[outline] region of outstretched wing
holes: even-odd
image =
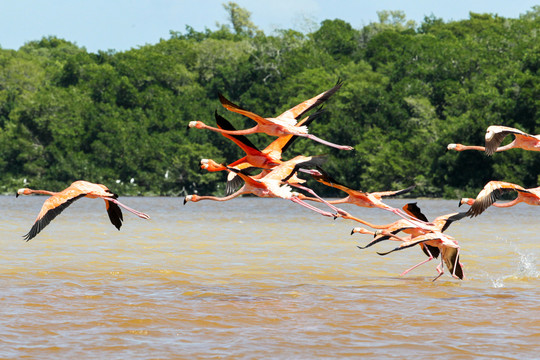
[[[389,191],[375,192],[369,193],[372,195],[378,198],[379,198],[402,195],[411,191],[417,186],[413,185],[405,189]]]
[[[418,244],[423,243],[427,241],[440,239],[440,235],[433,233],[429,233],[424,235],[418,236],[409,241],[401,243],[399,246],[389,251],[381,253],[379,252],[376,253],[382,256],[389,254],[395,251],[401,250],[412,247]]]
[[[281,114],[276,118],[285,120],[290,119],[297,119],[303,116],[305,113],[318,106],[327,100],[336,92],[340,89],[343,83],[342,79],[338,79],[335,86],[328,90],[320,94],[297,105]]]
[[[222,133],[221,134],[225,137],[231,140],[244,150],[247,154],[254,153],[256,154],[261,152],[257,148],[246,136],[242,135],[233,135]],[[227,130],[232,130],[232,131],[236,130],[232,124],[228,120],[221,116],[215,110],[215,117],[217,125],[220,129]]]
[[[492,125],[487,128],[485,136],[485,151],[486,155],[491,156],[496,150],[500,145],[505,137],[510,134],[516,135],[516,137],[520,136],[528,138],[534,138],[535,141],[537,138],[517,129],[504,126]]]
[[[336,188],[343,191],[347,193],[355,192],[359,193],[363,193],[360,191],[351,189],[351,188],[338,182],[326,172],[320,168],[318,169],[321,175],[312,175],[313,178],[317,181],[331,187]]]
[[[408,214],[416,218],[425,222],[429,222],[426,216],[422,213],[416,202],[412,203],[409,203],[403,206],[403,210]]]
[[[294,135],[284,135],[279,137],[275,140],[262,151],[265,153],[269,153],[274,151],[278,151],[281,153],[287,150],[291,145],[298,137]],[[295,126],[309,126],[309,124],[323,113],[323,110],[319,108],[316,112],[298,122]]]
[[[227,99],[220,93],[219,92],[218,96],[221,103],[227,110],[235,112],[241,114],[250,118],[260,124],[271,124],[273,123],[255,113],[248,111],[233,103]]]
[[[479,215],[483,212],[496,201],[502,197],[506,193],[513,191],[517,191],[525,193],[529,193],[531,192],[519,185],[510,183],[498,181],[489,181],[485,186],[476,198],[473,204],[467,212],[467,216],[473,217]]]
[[[455,276],[462,280],[464,276],[463,270],[460,262],[459,261],[459,249],[451,247],[445,247],[443,254],[443,259],[450,273]]]
[[[55,218],[65,209],[75,201],[87,194],[81,193],[73,195],[72,192],[66,192],[67,189],[47,199],[43,205],[41,210],[34,224],[28,233],[23,236],[24,240],[28,241],[33,238]]]
[[[439,227],[440,231],[443,232],[455,221],[461,220],[462,219],[467,216],[468,216],[468,212],[458,212],[437,217],[433,222],[435,226]]]
[[[282,182],[286,182],[293,176],[301,169],[304,168],[304,169],[316,167],[320,170],[320,166],[326,161],[326,157],[322,156],[313,156],[309,157],[303,156],[298,156],[277,166],[267,175],[267,179],[273,178]]]
[[[116,204],[112,202],[105,200],[104,199],[105,203],[107,212],[110,220],[113,225],[114,225],[119,231],[122,225],[123,217],[120,207]]]

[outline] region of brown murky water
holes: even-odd
[[[540,359],[540,272],[537,265],[540,254],[540,208],[521,204],[509,209],[492,208],[477,218],[456,222],[445,232],[460,241],[462,261],[467,279],[461,282],[445,274],[434,283],[436,260],[428,263],[401,277],[397,274],[425,258],[417,247],[381,257],[374,252],[395,247],[392,241],[362,251],[355,247],[370,240],[370,236],[349,233],[356,224],[349,220],[325,218],[286,200],[249,198],[223,203],[206,202],[182,204],[181,198],[122,198],[123,203],[148,213],[153,219],[146,221],[124,212],[125,222],[120,233],[109,223],[102,201],[85,199],[75,202],[34,239],[26,243],[20,237],[30,229],[45,197],[0,197],[0,341],[0,359],[42,358],[159,359],[233,358],[238,359],[282,358],[287,359],[325,358],[446,359]],[[421,200],[417,202],[429,219],[458,210],[457,201]],[[346,210],[371,222],[388,223],[398,219],[388,211],[350,207]],[[387,201],[394,206],[402,206],[407,200]]]

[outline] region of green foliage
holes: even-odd
[[[104,51],[92,54],[70,42],[52,36],[28,43],[16,51],[0,49],[0,174],[3,192],[12,192],[23,185],[57,190],[78,179],[104,183],[124,194],[177,195],[191,193],[222,193],[225,174],[200,172],[199,159],[208,157],[220,162],[231,162],[243,156],[242,150],[220,134],[196,129],[185,130],[189,121],[200,120],[213,126],[215,110],[239,128],[253,127],[253,121],[223,108],[218,100],[218,93],[261,116],[272,117],[332,87],[339,78],[345,85],[324,104],[324,114],[310,125],[310,132],[332,142],[354,146],[354,152],[340,151],[300,138],[282,155],[285,160],[300,154],[328,156],[325,169],[339,181],[359,190],[376,191],[417,185],[413,195],[457,198],[473,194],[491,179],[506,180],[528,187],[538,186],[540,163],[538,153],[516,150],[487,157],[481,152],[446,152],[447,143],[482,144],[485,130],[491,123],[515,127],[532,134],[540,133],[540,48],[536,34],[540,23],[539,6],[517,19],[471,13],[468,20],[447,22],[429,16],[417,27],[399,11],[379,12],[379,22],[356,29],[341,19],[324,20],[318,29],[306,34],[285,28],[266,36],[250,20],[250,12],[231,2],[224,5],[231,25],[220,25],[217,29],[198,32],[188,26],[184,32],[171,31],[170,39],[124,52]],[[274,140],[263,134],[248,136],[261,150]],[[338,191],[315,183],[311,184],[324,195],[342,196]]]

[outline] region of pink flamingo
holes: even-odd
[[[448,150],[454,150],[458,151],[473,150],[485,151],[486,155],[490,156],[495,152],[500,152],[515,148],[519,148],[530,151],[540,151],[540,135],[531,135],[514,128],[504,126],[492,125],[487,128],[485,136],[485,146],[470,146],[459,144],[449,144],[447,147]],[[505,137],[510,134],[514,135],[514,140],[505,146],[499,147]]]
[[[477,216],[479,215],[492,205],[498,207],[510,207],[522,202],[531,205],[540,205],[540,187],[528,189],[526,189],[519,185],[511,183],[499,181],[491,181],[487,183],[474,200],[467,198],[461,199],[460,204],[465,203],[471,205],[471,208],[467,211],[467,215],[471,217]],[[504,203],[495,203],[503,194],[514,191],[517,191],[517,196],[514,200]]]
[[[327,202],[331,204],[342,204],[347,203],[356,205],[361,207],[380,208],[392,212],[408,221],[412,225],[419,227],[424,227],[427,231],[426,225],[432,225],[406,213],[400,209],[394,208],[382,202],[381,198],[386,197],[400,195],[411,191],[415,186],[400,190],[369,193],[353,189],[336,181],[330,175],[320,168],[318,168],[319,174],[313,174],[312,177],[316,180],[326,185],[346,192],[348,196],[344,198],[335,200],[328,200]],[[340,216],[346,219],[351,219],[360,222],[358,218],[356,218],[345,211],[340,211]],[[320,201],[319,199],[301,196],[301,200]]]
[[[339,81],[334,87],[318,95],[299,104],[283,113],[275,118],[265,118],[242,108],[226,99],[225,97],[219,94],[220,101],[225,108],[229,110],[246,116],[257,122],[256,126],[252,128],[243,130],[226,130],[209,126],[200,121],[191,121],[188,125],[189,128],[207,129],[213,131],[231,135],[245,135],[257,133],[263,133],[273,136],[294,135],[308,138],[328,146],[343,150],[353,150],[351,146],[338,145],[319,138],[314,135],[308,133],[308,129],[306,125],[297,126],[297,119],[305,113],[325,101],[341,87],[343,82]]]
[[[396,235],[402,231],[409,234],[409,240],[431,233],[439,234],[443,232],[455,221],[460,220],[467,215],[464,211],[463,213],[455,213],[439,216],[433,221],[433,225],[429,231],[419,227],[415,227],[405,220],[399,220],[393,223],[385,225],[374,225],[362,220],[359,222],[378,230],[375,232],[370,232],[363,228],[357,227],[352,230],[351,234],[357,233],[370,234],[375,235],[374,239],[364,247],[358,246],[361,250],[373,245],[381,241],[387,240],[393,237],[389,234]],[[428,258],[412,267],[400,274],[402,276],[417,267],[435,258],[437,258],[440,252],[438,247],[433,246],[428,243],[420,242],[419,245]],[[415,217],[426,222],[428,221],[416,203],[408,203],[403,208],[406,212]]]
[[[302,167],[308,167],[320,164],[324,159],[316,157],[297,156],[297,157],[282,163],[274,168],[263,177],[257,179],[246,174],[241,170],[239,170],[228,166],[228,170],[237,173],[245,182],[244,186],[234,193],[228,196],[224,197],[189,195],[184,199],[184,204],[189,201],[195,202],[203,200],[223,201],[227,201],[244,194],[250,193],[259,197],[277,197],[290,200],[322,215],[335,218],[337,215],[324,211],[304,202],[298,197],[298,193],[292,191],[291,186],[296,187],[309,192],[315,196],[317,196],[312,190],[301,185],[294,181],[293,175]],[[327,204],[332,210],[339,211],[336,207]]]
[[[149,219],[148,215],[128,207],[116,200],[118,196],[110,191],[105,185],[92,183],[80,180],[74,182],[67,188],[59,192],[53,192],[45,190],[35,190],[24,188],[18,190],[16,196],[23,195],[39,194],[50,195],[43,205],[41,210],[34,224],[28,233],[23,237],[27,241],[31,240],[57,216],[66,208],[81,197],[96,198],[101,198],[105,200],[106,209],[111,222],[119,231],[122,224],[123,218],[120,206],[127,210],[144,219]]]
[[[453,277],[463,279],[464,276],[462,266],[459,260],[459,256],[460,248],[457,242],[452,237],[445,235],[440,232],[433,232],[414,237],[411,235],[403,238],[391,233],[384,233],[384,234],[402,242],[398,247],[386,252],[376,252],[380,255],[383,256],[395,251],[402,250],[422,243],[433,247],[437,247],[441,255],[441,262],[436,268],[438,276],[433,279],[433,281],[437,280],[444,272],[444,264],[445,264]],[[402,273],[403,275],[418,266],[430,260],[430,259],[416,265]]]

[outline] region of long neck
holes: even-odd
[[[461,145],[460,147],[455,150],[459,151],[472,150],[485,151],[485,147],[484,146],[468,145]]]
[[[39,190],[27,189],[24,193],[25,195],[36,194],[53,196],[59,193],[55,192],[54,192],[46,190]]]
[[[518,196],[517,198],[511,201],[503,203],[498,203],[496,202],[492,204],[493,206],[501,208],[510,207],[515,205],[518,203],[523,201],[523,199],[522,198]]]
[[[224,197],[208,196],[199,196],[197,197],[197,201],[203,200],[222,201],[227,201],[237,197],[248,192],[245,186],[244,186],[234,193]]]
[[[373,224],[359,218],[357,218],[347,213],[346,215],[342,215],[341,217],[345,219],[350,219],[365,225],[375,229],[385,229],[389,226],[387,225],[379,225]]]
[[[226,130],[213,127],[204,124],[200,127],[206,129],[216,132],[232,135],[245,135],[252,134],[257,132],[261,132],[259,129],[258,125],[252,128],[241,130]]]

